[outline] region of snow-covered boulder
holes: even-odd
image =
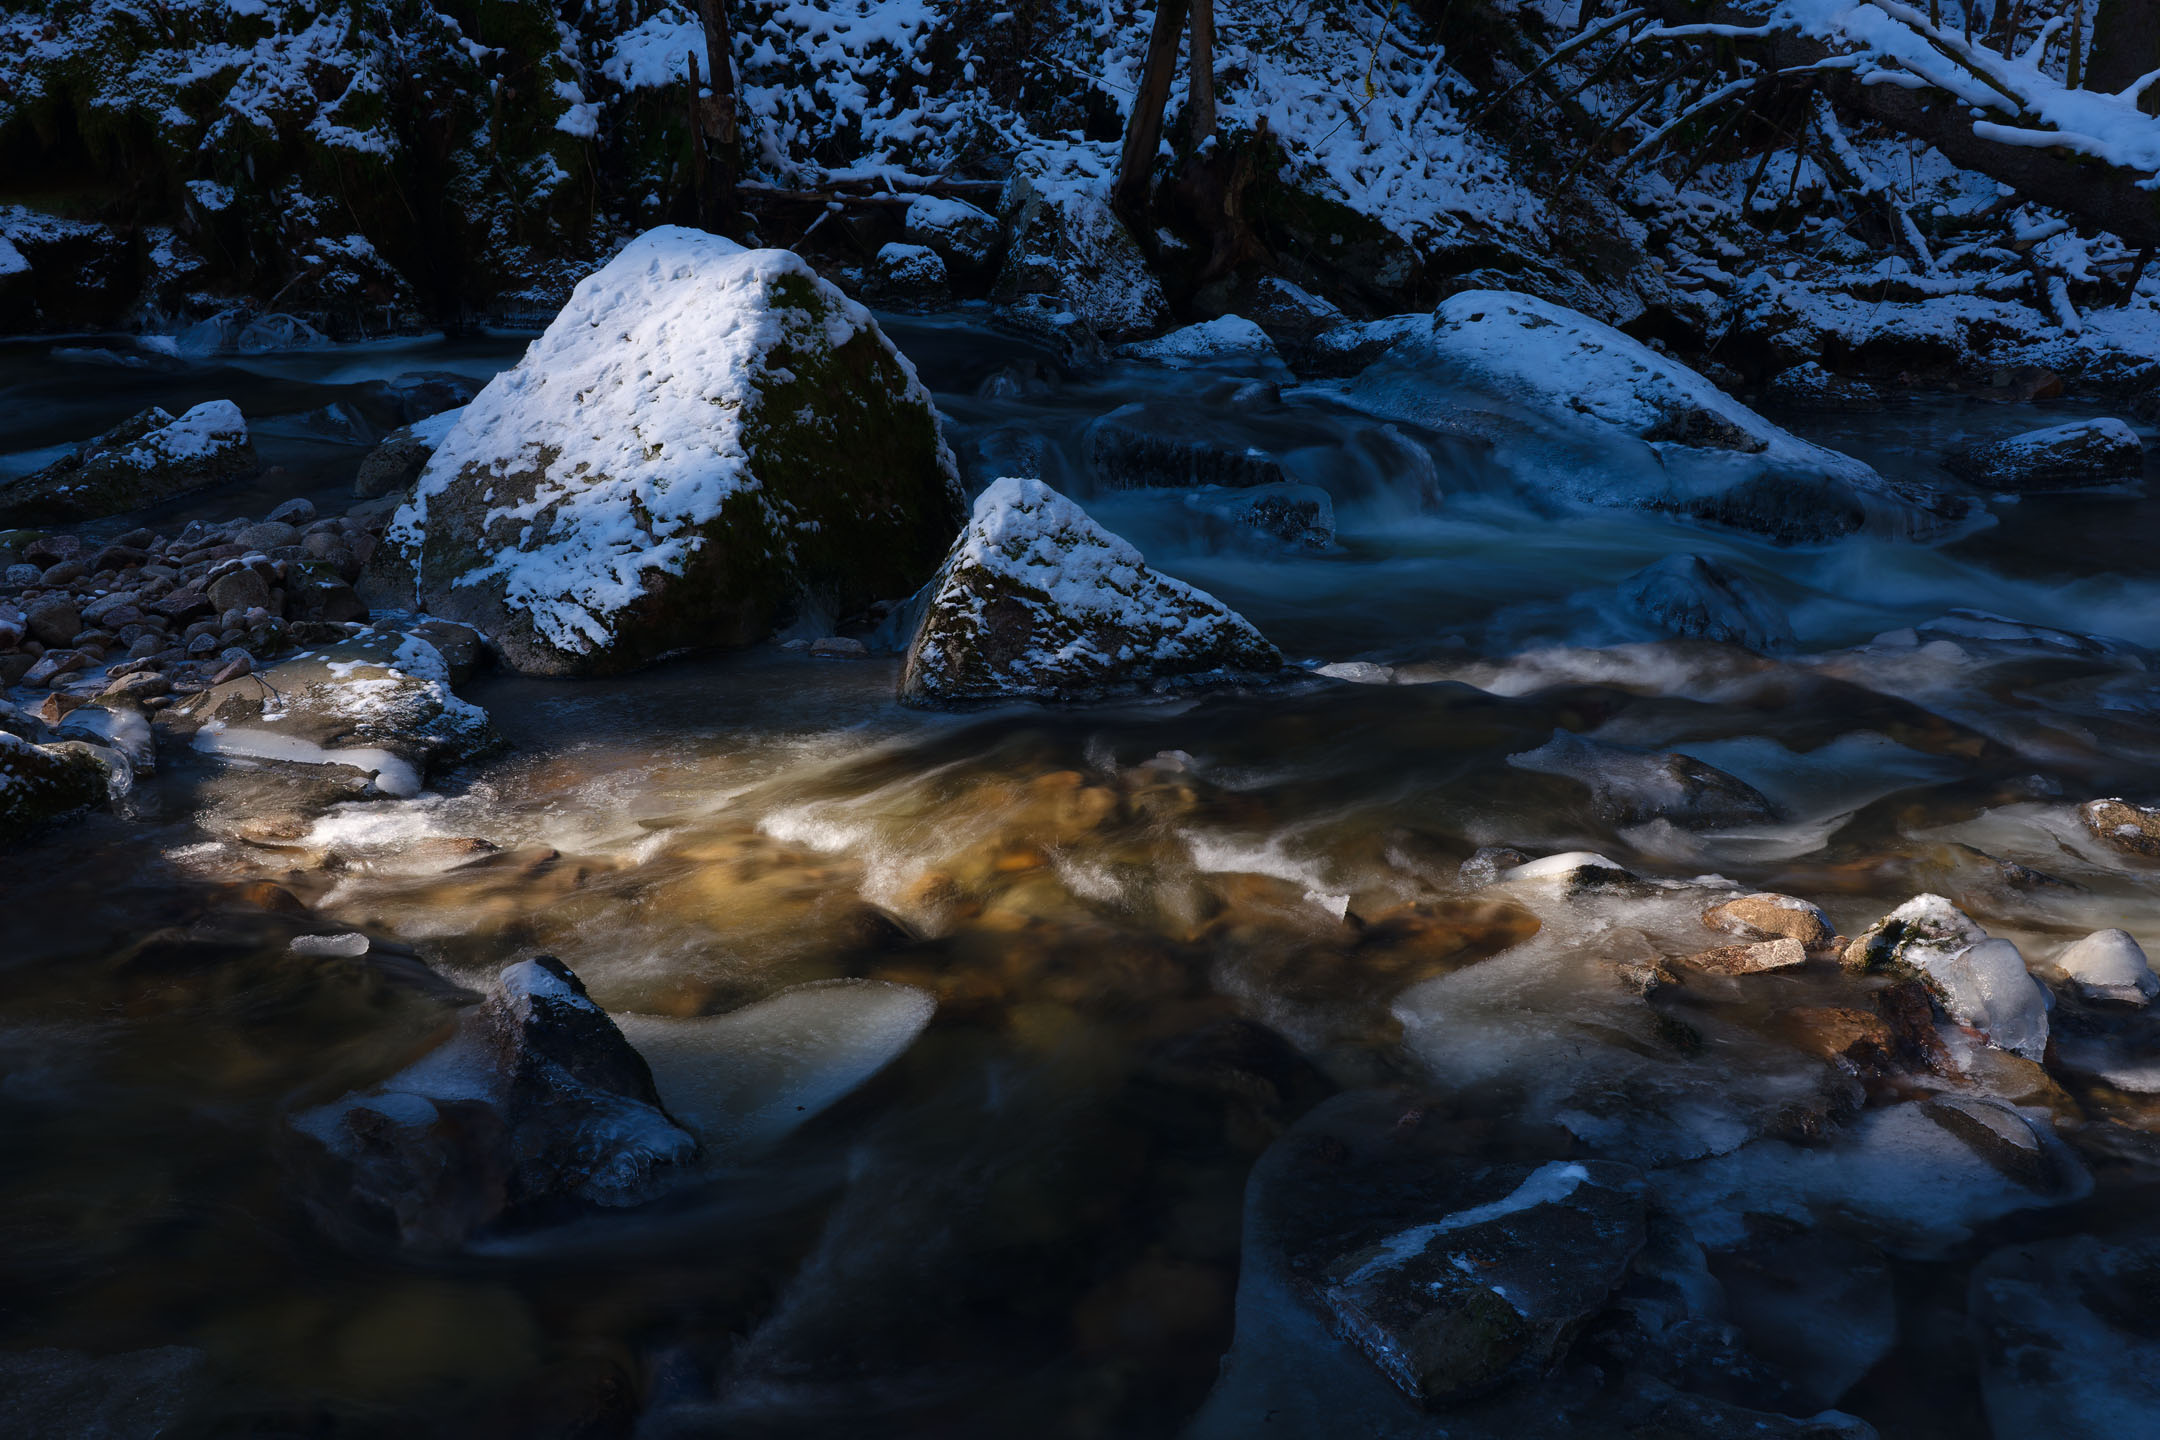
[[[995,257],[1000,231],[998,219],[977,207],[955,198],[924,194],[911,198],[903,218],[904,237],[908,244],[927,247],[936,252],[950,270],[963,273],[984,271]]]
[[[906,307],[932,306],[950,300],[950,281],[946,263],[937,250],[925,245],[894,242],[882,246],[872,261],[867,288],[871,297],[881,304]]]
[[[927,704],[1025,698],[1047,701],[1082,700],[1138,688],[1274,674],[1282,665],[1281,655],[1251,624],[1208,594],[1151,570],[1135,547],[1096,524],[1080,507],[1039,480],[1007,477],[990,485],[931,587],[923,619],[910,646],[901,683],[902,699]]]
[[[369,629],[322,648],[301,651],[264,670],[214,686],[169,709],[160,719],[160,727],[189,740],[197,751],[245,761],[317,767],[329,794],[407,797],[418,793],[428,772],[479,755],[501,744],[482,709],[459,698],[451,688],[455,668],[445,650],[458,648],[460,626],[433,621],[426,627]]]
[[[1621,581],[1620,598],[1637,616],[1669,634],[1732,643],[1757,651],[1789,649],[1794,643],[1793,631],[1781,605],[1757,583],[1716,559],[1696,554],[1677,554],[1664,557]]]
[[[1882,398],[1868,382],[1860,378],[1835,375],[1814,360],[1784,369],[1764,385],[1763,399],[1773,405],[1790,409],[1838,412],[1871,412],[1882,410]]]
[[[1225,315],[1216,319],[1185,326],[1150,339],[1131,342],[1118,348],[1120,356],[1152,361],[1174,369],[1228,362],[1288,373],[1270,337],[1257,323],[1235,315]]]
[[[1954,474],[1989,489],[2019,493],[2074,489],[2134,482],[2144,475],[2144,445],[2132,428],[2118,418],[2094,418],[2022,433],[2002,440],[1964,443],[1945,452],[1944,465]]]
[[[512,667],[532,674],[620,672],[680,648],[758,641],[805,598],[840,614],[917,588],[932,573],[963,516],[955,466],[926,388],[869,316],[789,251],[747,249],[700,231],[666,226],[646,233],[577,286],[568,304],[516,367],[491,380],[443,440],[387,535],[392,572],[412,578],[422,608],[478,627]]]
[[[2045,992],[2032,978],[2015,944],[1987,937],[1983,929],[1948,900],[1925,893],[1897,908],[1852,942],[1842,959],[1849,970],[1887,973],[1921,982],[1951,1019],[1978,1031],[1993,1045],[2036,1061],[2045,1053],[2049,1028]]]
[[[1703,376],[1610,327],[1545,299],[1498,291],[1466,291],[1443,301],[1427,324],[1380,323],[1395,340],[1391,349],[1347,386],[1346,397],[1363,409],[1487,443],[1524,486],[1573,501],[1661,510],[1795,544],[1823,542],[1866,530],[1904,538],[1931,539],[1954,531],[1978,510],[1973,501],[1891,481],[1860,461],[1795,437],[1727,395]]]
[[[220,400],[201,403],[176,418],[158,406],[142,411],[51,466],[0,488],[0,526],[74,523],[115,515],[256,471],[257,461],[244,417],[231,401]]]
[[[1095,334],[1112,341],[1158,332],[1168,324],[1170,314],[1163,291],[1135,240],[1111,208],[1101,184],[1015,172],[999,204],[1012,241],[991,293],[1006,302],[1028,295],[1054,295]]]
[[[2160,994],[2160,976],[2156,976],[2142,948],[2132,936],[2120,929],[2107,929],[2093,933],[2073,943],[2055,958],[2054,969],[2071,982],[2084,998],[2142,1004]]]

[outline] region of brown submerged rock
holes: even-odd
[[[2137,805],[2119,798],[2106,798],[2090,801],[2080,807],[2080,817],[2088,831],[2104,843],[2121,852],[2145,858],[2160,858],[2160,808]]]
[[[1723,901],[1704,910],[1702,920],[1707,927],[1753,941],[1788,938],[1813,951],[1829,945],[1836,933],[1820,909],[1795,897],[1769,892],[1758,892]]]

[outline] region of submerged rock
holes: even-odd
[[[1347,398],[1368,410],[1488,444],[1522,483],[1578,502],[1656,509],[1754,533],[1782,544],[1820,543],[1868,529],[1898,538],[1929,539],[1952,533],[1980,511],[1974,501],[1887,479],[1862,462],[1794,436],[1720,391],[1708,379],[1608,326],[1560,305],[1527,295],[1477,289],[1444,300],[1429,324],[1378,323],[1366,332],[1394,341],[1387,353],[1350,383]]]
[[[2143,478],[2145,448],[2133,428],[2117,418],[2095,418],[2023,433],[2003,440],[1972,442],[1954,447],[1944,455],[1944,466],[1960,477],[1987,488],[2018,493],[2072,489],[2131,482]]]
[[[15,842],[45,822],[106,803],[112,790],[110,769],[97,750],[75,741],[43,746],[0,728],[0,845]]]
[[[1811,950],[1825,946],[1832,942],[1835,932],[1824,913],[1810,902],[1791,896],[1768,891],[1738,896],[1707,908],[1701,917],[1706,927],[1754,940],[1789,938]]]
[[[214,484],[254,473],[258,464],[244,417],[229,400],[200,403],[177,418],[159,407],[145,410],[83,446],[77,453],[27,477],[0,486],[0,526],[74,523],[115,515]]]
[[[2156,976],[2138,942],[2122,929],[2108,929],[2095,932],[2067,947],[2054,961],[2054,969],[2070,981],[2086,999],[2143,1004],[2160,994],[2160,976]]]
[[[1038,480],[1004,478],[989,486],[938,576],[908,654],[900,688],[902,699],[925,705],[1022,698],[1049,701],[1083,700],[1141,687],[1188,684],[1276,673],[1282,656],[1250,623],[1202,591],[1150,570],[1134,547],[1097,525],[1079,506]]]
[[[1083,438],[1082,452],[1098,487],[1109,490],[1214,486],[1235,489],[1284,484],[1284,473],[1278,460],[1270,452],[1246,444],[1231,431],[1195,427],[1190,406],[1161,406],[1133,401],[1091,422]]]
[[[1782,607],[1760,585],[1717,560],[1696,553],[1665,556],[1620,582],[1620,597],[1638,616],[1670,634],[1736,644],[1758,651],[1790,649],[1795,637]]]
[[[449,1251],[505,1216],[550,1213],[565,1207],[629,1205],[647,1198],[669,1170],[693,1160],[698,1144],[664,1110],[647,1064],[562,962],[544,956],[505,967],[482,1003],[463,1012],[450,1039],[379,1085],[293,1117],[293,1127],[328,1151],[332,1163],[309,1193],[309,1203],[333,1230],[387,1234],[411,1249]]]
[[[1879,972],[1920,981],[1952,1020],[1977,1030],[1992,1044],[2036,1061],[2046,1052],[2048,1022],[2045,993],[2031,977],[2017,948],[2008,941],[1992,939],[1970,918],[1941,896],[1922,894],[1883,917],[1849,945],[1842,960],[1847,969],[1867,973]]]
[[[189,739],[198,751],[250,760],[322,767],[336,790],[397,797],[415,796],[428,772],[479,755],[500,745],[484,711],[456,696],[452,688],[457,653],[477,647],[471,632],[439,620],[405,628],[376,627],[294,655],[258,672],[216,684],[163,713],[159,725]]]
[[[1239,490],[1204,490],[1184,497],[1187,508],[1215,522],[1223,539],[1268,542],[1310,551],[1326,550],[1335,538],[1335,514],[1331,496],[1319,486],[1286,483]]]
[[[2153,1433],[2154,1418],[2160,1415],[2160,1336],[2153,1327],[2153,1296],[2160,1291],[2160,1242],[2145,1234],[2115,1238],[2081,1235],[2014,1246],[1991,1255],[1973,1271],[1968,1303],[1989,1427],[1996,1440],[2121,1440]]]
[[[1537,749],[1508,756],[1507,763],[1514,768],[1577,780],[1589,788],[1600,811],[1616,825],[1638,825],[1661,819],[1684,825],[1715,826],[1768,822],[1777,816],[1768,799],[1739,779],[1686,755],[1648,751],[1592,740],[1558,728],[1549,742]]]
[[[422,608],[478,627],[512,667],[532,674],[591,674],[627,670],[674,649],[749,644],[807,598],[838,614],[917,588],[934,569],[962,515],[955,466],[926,389],[869,316],[788,251],[747,250],[704,232],[662,227],[642,236],[578,286],[567,306],[516,367],[491,381],[444,440],[387,534],[390,573],[412,579]]]
[[[2116,850],[2146,858],[2160,858],[2160,808],[2141,806],[2116,797],[2089,801],[2080,808],[2080,818],[2089,832]]]
[[[1744,944],[1722,946],[1681,957],[1682,963],[1709,973],[1730,976],[1751,974],[1801,965],[1808,959],[1806,947],[1796,939],[1780,938]]]

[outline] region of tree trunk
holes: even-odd
[[[692,102],[695,133],[693,141],[700,225],[713,233],[730,234],[739,223],[736,193],[738,153],[737,103],[735,77],[732,64],[732,22],[729,0],[699,0],[698,7],[711,72],[709,90],[700,93],[694,59],[691,66]]]
[[[1189,108],[1193,142],[1197,145],[1207,140],[1216,130],[1216,109],[1213,68],[1213,0],[1190,0],[1189,67]]]
[[[2094,22],[2086,82],[2089,88],[2110,93],[2119,92],[2143,76],[2160,69],[2160,0],[2100,0]],[[2160,115],[2160,82],[2156,82],[2142,97],[2141,106],[2148,114]]]
[[[1159,0],[1144,72],[1124,138],[1118,174],[1112,198],[1114,208],[1141,232],[1138,217],[1144,212],[1152,172],[1161,137],[1163,116],[1175,70],[1180,36],[1184,30],[1189,0]]]

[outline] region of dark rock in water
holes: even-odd
[[[1870,529],[1876,510],[1892,497],[1901,510],[1898,522],[1917,539],[1950,531],[1966,523],[1980,507],[1971,497],[1949,495],[1883,476],[1865,491],[1841,477],[1772,472],[1745,480],[1713,494],[1655,501],[1650,508],[1681,513],[1700,521],[1761,536],[1781,545],[1822,544]]]
[[[1186,506],[1217,523],[1230,539],[1261,540],[1305,550],[1324,550],[1333,542],[1335,531],[1334,508],[1328,492],[1316,486],[1288,483],[1227,491],[1203,491],[1185,497]]]
[[[979,398],[999,400],[1022,399],[1044,399],[1058,392],[1059,382],[1054,370],[1033,358],[1024,358],[1003,365],[979,382],[975,392]]]
[[[362,459],[356,473],[353,492],[357,497],[369,499],[406,491],[416,482],[437,447],[436,443],[410,425],[391,432]]]
[[[1771,404],[1791,409],[1865,414],[1883,409],[1882,397],[1870,384],[1859,378],[1834,375],[1817,362],[1810,361],[1789,368],[1772,377],[1764,387],[1763,399]]]
[[[1079,506],[1038,480],[1007,477],[990,485],[934,582],[901,679],[901,699],[926,705],[1007,699],[1083,700],[1134,689],[1274,674],[1281,668],[1281,654],[1249,623],[1211,596],[1150,570],[1134,547],[1094,523]]]
[[[1958,444],[1944,454],[1944,466],[1957,476],[1987,488],[2016,493],[2042,492],[2121,484],[2140,480],[2144,473],[2144,446],[2134,430],[2120,419],[2095,418],[2020,434],[2004,440]]]
[[[2153,1434],[2160,1407],[2160,1330],[2155,1327],[2155,1296],[2160,1294],[2160,1242],[2147,1233],[2118,1236],[2076,1236],[2013,1246],[1990,1255],[1972,1273],[1968,1303],[1989,1427],[1996,1440],[2120,1440]]]
[[[2116,797],[2089,801],[2079,808],[2080,818],[2090,833],[2116,850],[2146,858],[2160,858],[2160,808],[2141,806]]]
[[[1346,323],[1347,318],[1340,308],[1279,276],[1262,276],[1240,289],[1231,308],[1258,324],[1294,363],[1300,352],[1324,334]]]
[[[402,374],[389,381],[384,388],[389,399],[396,404],[399,424],[411,425],[443,412],[457,409],[471,402],[482,387],[482,382],[466,375],[445,371],[425,371]]]
[[[545,1216],[581,1207],[633,1205],[652,1194],[669,1169],[693,1159],[697,1143],[662,1107],[649,1068],[571,971],[550,956],[506,966],[482,1003],[463,1012],[451,1039],[378,1086],[293,1117],[293,1128],[328,1152],[305,1177],[310,1208],[337,1234],[387,1235],[409,1249],[448,1252],[504,1217]]]
[[[44,745],[33,743],[5,729],[0,729],[0,845],[14,842],[47,821],[107,803],[113,779],[111,768],[97,748],[77,742]]]
[[[74,523],[114,515],[254,472],[259,467],[242,413],[229,400],[201,403],[177,418],[159,407],[145,410],[83,446],[77,453],[31,475],[0,486],[0,526]]]
[[[1601,812],[1615,825],[1636,825],[1660,818],[1682,825],[1711,826],[1768,822],[1777,817],[1770,800],[1737,778],[1686,755],[1648,751],[1590,740],[1560,729],[1545,746],[1507,757],[1507,763],[1515,768],[1571,778],[1589,787]]]
[[[1188,410],[1158,413],[1143,401],[1118,408],[1089,425],[1083,443],[1083,455],[1099,487],[1109,490],[1213,486],[1239,488],[1285,483],[1281,466],[1272,455],[1228,440],[1195,433]]]
[[[1106,349],[1101,338],[1082,316],[1061,305],[1054,295],[1020,294],[997,306],[990,317],[993,328],[1033,341],[1049,350],[1063,369],[1070,374],[1087,374],[1101,369],[1106,361]]]
[[[193,1412],[211,1386],[205,1352],[190,1347],[170,1346],[98,1356],[77,1351],[48,1348],[0,1351],[0,1432],[20,1440],[153,1440],[192,1432]]]
[[[1712,558],[1696,554],[1669,555],[1620,582],[1620,596],[1640,617],[1673,635],[1738,644],[1753,650],[1780,650],[1792,647],[1795,638],[1781,605],[1754,581]]]
[[[1427,1180],[1418,1205],[1384,1221],[1365,1220],[1355,1240],[1321,1245],[1294,1259],[1339,1329],[1409,1395],[1430,1407],[1459,1402],[1543,1369],[1620,1282],[1645,1235],[1641,1177],[1632,1167],[1601,1161],[1484,1165]],[[1398,1202],[1412,1200],[1401,1177],[1389,1177]]]

